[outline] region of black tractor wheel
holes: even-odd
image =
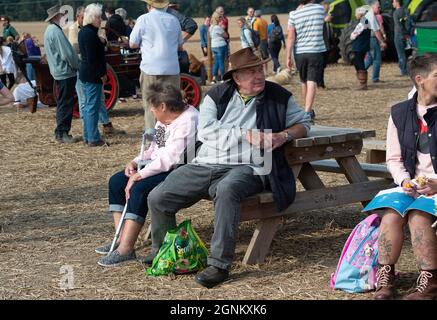
[[[352,41],[350,38],[351,33],[352,33],[359,21],[355,20],[348,23],[342,31],[339,40],[339,44],[340,54],[344,63],[348,64],[352,64]]]

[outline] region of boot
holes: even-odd
[[[111,122],[110,122],[106,124],[103,124],[103,134],[105,135],[122,134],[126,134],[126,131],[117,129],[114,128]]]
[[[394,284],[395,276],[394,265],[379,265],[377,273],[377,286],[376,290],[374,294],[374,300],[393,300],[395,295],[395,291]]]
[[[357,73],[357,78],[359,82],[359,84],[357,90],[367,90],[367,84],[368,76],[368,72],[364,70],[358,70]]]
[[[404,300],[437,300],[437,270],[428,270],[430,271],[421,270],[420,274],[417,280],[417,284],[416,288],[414,292],[404,297]]]

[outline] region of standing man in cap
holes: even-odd
[[[202,143],[193,161],[171,172],[163,183],[156,187],[148,196],[148,204],[152,217],[152,251],[143,261],[149,265],[161,246],[167,230],[176,227],[175,215],[180,209],[189,207],[204,198],[214,199],[215,215],[214,228],[207,268],[195,276],[195,281],[203,286],[210,288],[219,284],[227,279],[233,260],[240,216],[240,204],[242,200],[267,188],[272,190],[278,212],[286,209],[294,200],[296,189],[295,180],[284,156],[284,144],[298,138],[306,136],[310,128],[309,117],[296,103],[291,93],[278,84],[266,81],[263,66],[266,62],[255,55],[249,47],[238,51],[230,56],[231,69],[223,75],[226,82],[215,86],[208,92],[201,105],[198,129],[198,139]],[[264,166],[260,165],[255,152],[260,149],[264,149],[264,155],[271,154],[271,167],[265,164],[267,156],[263,158]]]
[[[72,122],[75,87],[79,65],[79,59],[76,52],[65,35],[60,25],[61,20],[65,13],[60,10],[62,6],[56,5],[47,10],[48,16],[45,21],[50,23],[45,32],[44,37],[44,45],[50,72],[57,84],[57,93],[56,100],[57,104],[56,115],[56,119],[57,125],[55,131],[55,138],[57,143],[73,143],[78,141],[69,134]]]
[[[180,23],[176,17],[166,12],[169,4],[169,0],[145,0],[149,12],[140,16],[137,20],[130,36],[129,44],[131,48],[141,48],[142,58],[140,66],[141,71],[140,80],[143,104],[145,111],[145,128],[154,128],[156,121],[147,102],[147,87],[151,84],[159,80],[172,85],[178,88],[180,87],[180,71],[178,57],[178,49],[182,50],[182,46],[183,42]]]

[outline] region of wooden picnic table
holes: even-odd
[[[250,197],[244,200],[241,205],[241,221],[260,219],[254,232],[250,243],[243,260],[245,264],[263,263],[282,217],[290,216],[294,213],[359,202],[363,204],[372,199],[377,192],[390,186],[393,182],[389,175],[381,178],[370,180],[358,161],[356,156],[361,152],[363,145],[363,139],[375,136],[375,130],[330,127],[320,126],[312,126],[308,137],[294,140],[286,146],[285,153],[289,164],[292,169],[296,179],[300,181],[305,190],[297,192],[295,200],[286,210],[277,213],[272,193],[264,192]],[[334,159],[339,170],[348,180],[347,184],[330,187],[326,187],[315,169],[317,163],[317,170],[323,170],[322,162],[328,159]]]

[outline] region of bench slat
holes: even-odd
[[[348,185],[314,190],[309,190],[297,193],[295,200],[289,208],[282,212],[278,212],[271,196],[272,202],[260,204],[257,194],[242,201],[241,206],[241,221],[246,221],[254,219],[263,219],[277,217],[305,211],[319,209],[369,200],[370,200],[380,191],[388,188],[392,186],[393,182],[387,178],[378,180],[356,183]],[[263,195],[263,200],[267,199],[267,195]]]
[[[363,170],[369,177],[379,177],[389,179],[393,178],[387,169],[386,165],[380,164],[359,163]],[[316,171],[322,171],[336,173],[343,173],[336,160],[324,160],[312,161],[311,164]]]

